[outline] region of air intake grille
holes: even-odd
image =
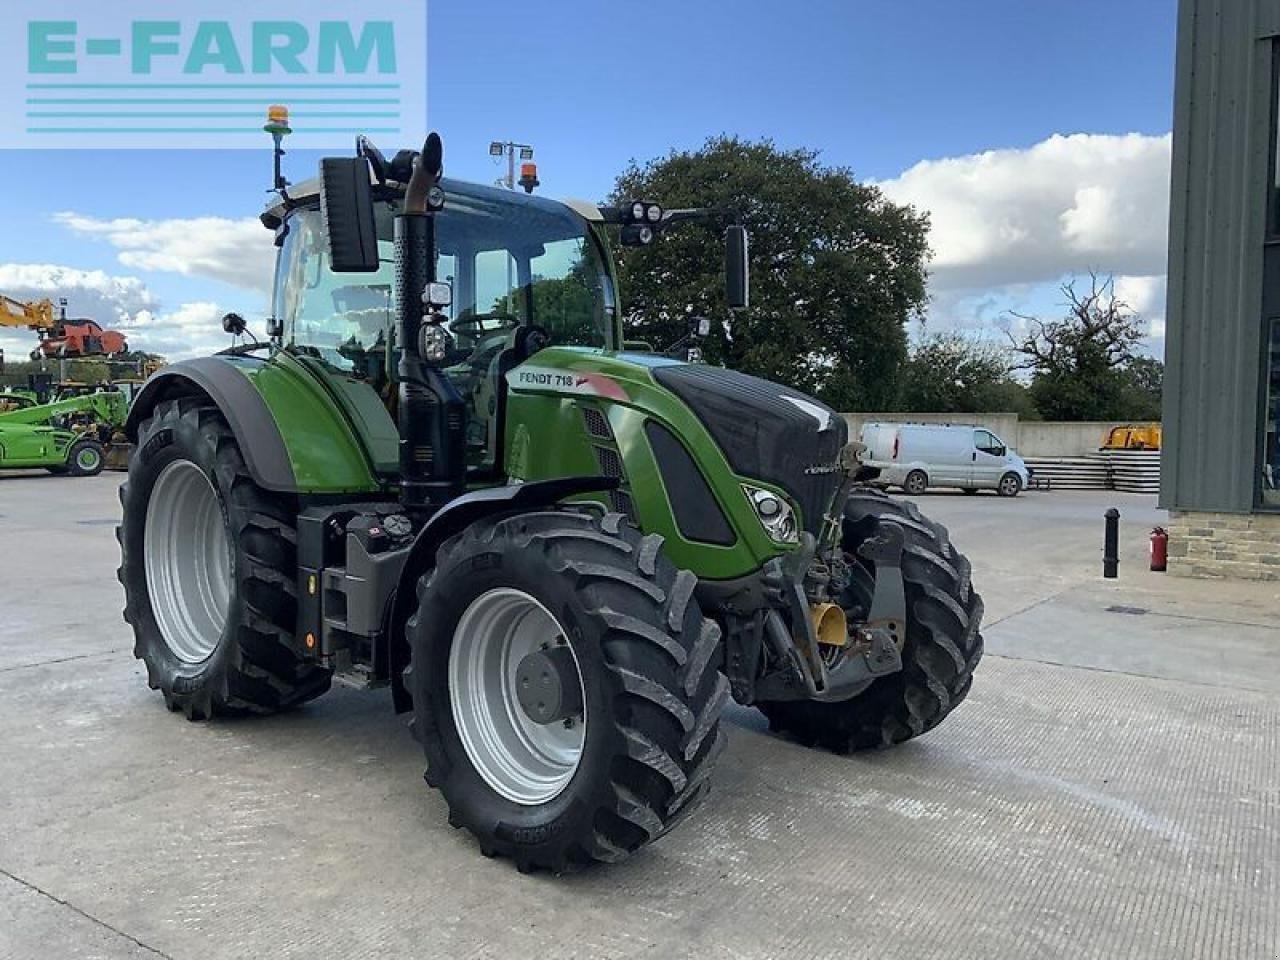
[[[610,448],[598,446],[594,448],[601,472],[604,476],[621,479],[624,475],[621,459],[617,451]]]
[[[585,406],[581,409],[586,429],[590,436],[600,439],[611,439],[612,436],[608,421],[603,412],[593,407]]]

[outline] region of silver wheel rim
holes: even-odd
[[[586,711],[569,721],[540,725],[527,716],[519,703],[516,686],[516,668],[525,655],[546,647],[567,644],[565,632],[546,608],[531,596],[515,588],[495,588],[472,600],[455,628],[448,663],[449,695],[454,722],[470,762],[487,784],[504,798],[523,805],[539,805],[554,799],[568,786],[580,764],[585,742]],[[581,688],[581,668],[575,652],[573,658]]]
[[[80,469],[85,470],[92,470],[96,468],[98,461],[98,452],[93,448],[85,448],[78,452],[76,460]]]
[[[918,474],[913,474],[908,477],[907,489],[909,493],[916,494],[922,493],[926,485],[926,481]]]
[[[1015,477],[1008,475],[1001,482],[1004,494],[1009,495],[1015,494],[1020,486],[1020,481]]]
[[[189,460],[175,460],[162,470],[152,489],[146,512],[144,540],[144,566],[151,609],[165,644],[177,658],[190,664],[206,660],[217,646],[226,623],[231,594],[231,562],[228,536],[220,499],[205,473]]]

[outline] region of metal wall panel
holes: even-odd
[[[1165,420],[1161,505],[1172,509],[1247,512],[1254,507],[1258,482],[1263,342],[1262,279],[1272,135],[1272,38],[1280,27],[1280,0],[1180,0],[1175,94],[1166,359]]]

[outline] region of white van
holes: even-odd
[[[893,423],[867,423],[862,428],[860,441],[868,447],[862,460],[866,466],[878,468],[881,472],[876,482],[888,486],[899,486],[909,494],[918,495],[930,487],[957,487],[970,494],[982,489],[994,489],[1002,496],[1013,497],[1030,484],[1030,472],[1023,461],[1001,439],[985,428],[971,425],[944,425]]]

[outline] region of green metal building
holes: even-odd
[[[1171,510],[1170,571],[1192,575],[1280,579],[1280,444],[1277,439],[1280,392],[1280,0],[1181,0],[1179,12],[1173,144],[1165,399],[1161,505]]]

